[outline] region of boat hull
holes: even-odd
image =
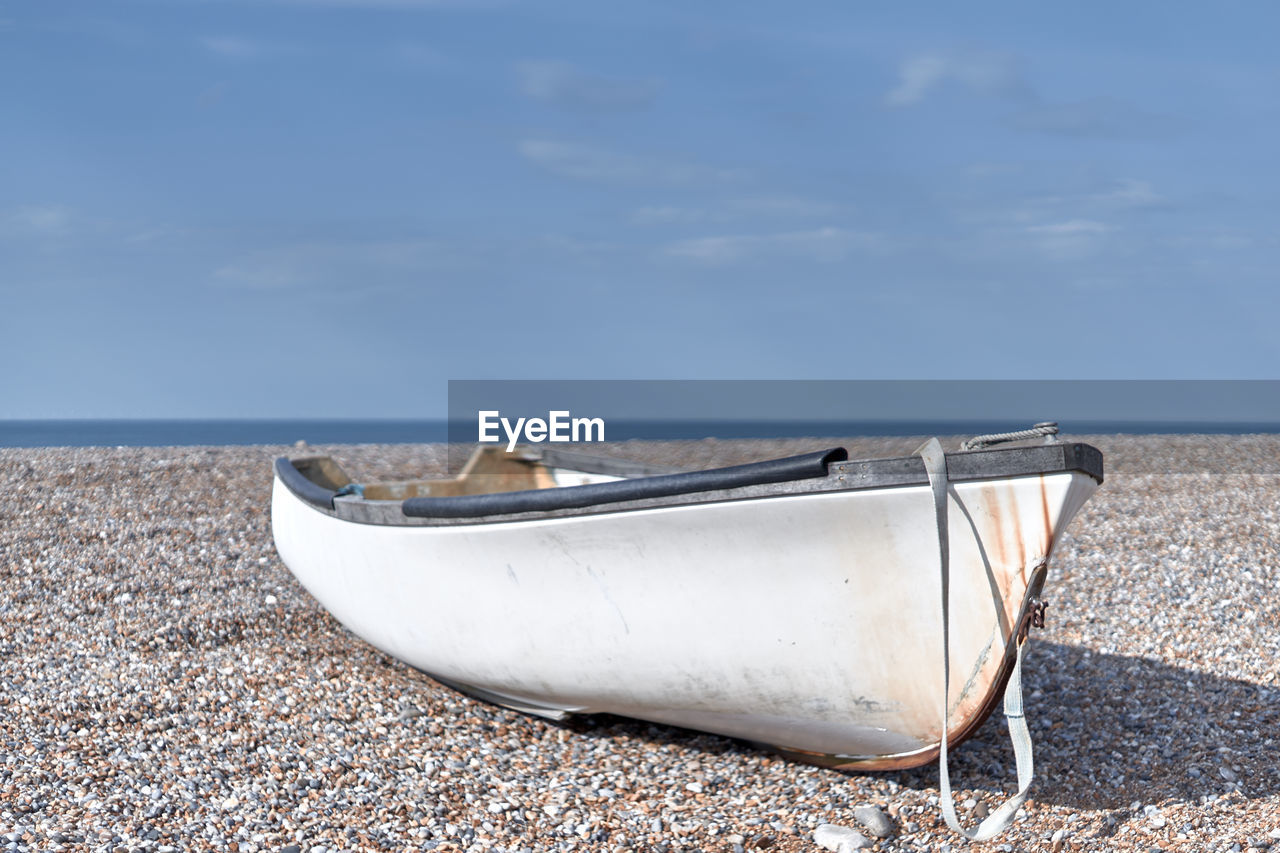
[[[273,493],[273,529],[278,552],[299,580],[345,627],[383,651],[443,681],[514,708],[550,715],[607,712],[760,742],[827,765],[875,769],[918,765],[932,759],[940,741],[943,652],[938,545],[933,497],[927,484],[835,491],[449,526],[386,525],[351,522],[300,499],[277,477]],[[949,488],[952,742],[970,733],[993,707],[1008,676],[1019,622],[1061,532],[1098,483],[1081,470],[952,483]]]

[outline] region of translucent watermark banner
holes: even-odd
[[[879,436],[966,436],[1022,429],[1041,422],[1056,422],[1063,435],[1231,435],[1280,433],[1280,380],[525,380],[450,380],[448,390],[449,468],[456,473],[478,447],[509,454],[538,452],[555,446],[578,449],[633,440],[841,438]],[[1278,459],[1267,470],[1280,468]]]

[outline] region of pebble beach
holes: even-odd
[[[1009,832],[990,843],[970,844],[942,824],[936,764],[907,771],[855,774],[796,764],[743,742],[616,717],[549,722],[466,698],[369,646],[343,629],[295,580],[274,552],[270,524],[271,461],[294,446],[0,449],[0,851],[483,851],[817,851],[840,844],[823,825],[847,826],[846,849],[917,850],[1280,851],[1280,436],[1063,436],[1095,444],[1106,456],[1106,481],[1057,545],[1046,589],[1048,625],[1033,632],[1024,673],[1027,717],[1035,740],[1036,784]],[[688,467],[715,467],[843,444],[854,458],[911,453],[919,437],[839,440],[636,442],[610,446],[616,455]],[[1012,792],[1015,771],[1003,722],[998,713],[951,756],[951,775],[962,822],[970,826]],[[311,446],[305,451],[331,454],[360,481],[441,475],[446,458],[443,445]]]

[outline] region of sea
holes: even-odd
[[[182,420],[129,419],[111,420],[0,420],[0,447],[22,447],[291,445],[303,440],[309,444],[364,444],[435,443],[453,440],[475,443],[475,423],[452,424],[445,420],[346,420],[338,419]],[[609,421],[606,438],[610,441],[645,440],[888,436],[975,435],[1020,429],[1030,425],[998,421],[713,421],[667,420],[663,421]],[[1062,435],[1139,434],[1229,434],[1280,433],[1280,422],[1135,421],[1060,421]]]

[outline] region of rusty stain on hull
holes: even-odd
[[[990,543],[989,562],[985,557],[983,563],[990,582],[998,593],[992,601],[994,627],[1005,646],[1011,641],[1018,621],[1015,616],[1024,598],[1028,580],[1026,574],[1028,560],[1034,555],[1028,553],[1028,537],[1024,535],[1024,518],[1019,509],[1017,488],[1011,484],[991,484],[983,485],[981,499],[987,510],[982,516],[984,523],[974,530],[980,550],[982,543]],[[993,684],[1000,681],[1007,662],[1007,655],[990,657],[977,661],[975,673],[970,673],[949,698],[953,705],[954,720],[963,721],[975,716],[984,718],[989,711],[988,704],[993,701]]]
[[[1044,527],[1044,539],[1045,543],[1044,552],[1045,556],[1051,555],[1054,542],[1053,527],[1050,516],[1050,509],[1046,481],[1044,475],[1040,475],[1040,491],[1042,506],[1042,512]]]
[[[1004,539],[1000,532],[1002,528],[999,495],[995,485],[985,485],[983,489],[983,503],[989,508],[990,522],[987,531],[987,535],[982,538],[990,542],[993,550],[992,555],[995,559],[995,563],[1002,566],[1006,564],[1007,560]]]
[[[986,648],[979,650],[961,672],[953,671],[950,701],[953,722],[949,736],[954,743],[972,735],[997,705],[1013,666],[1019,625],[1023,623],[1029,600],[1036,595],[1045,575],[1045,565],[1053,544],[1052,515],[1047,482],[1042,475],[1034,485],[1024,482],[1020,498],[1018,485],[1010,483],[989,483],[979,486],[972,513],[964,504],[964,499],[953,492],[952,497],[968,525],[955,525],[952,530],[968,530],[973,558],[968,568],[985,572],[992,594],[988,604],[993,634]],[[852,757],[829,756],[819,762],[826,766],[883,769],[912,766],[931,760],[937,748],[898,756]],[[962,544],[953,540],[953,571],[965,566],[955,549]],[[940,738],[940,724],[934,736]]]
[[[892,756],[856,756],[825,754],[773,746],[762,745],[790,759],[831,769],[851,771],[881,771],[905,769],[921,766],[937,759],[939,752],[937,744],[914,751]],[[1004,653],[1000,657],[999,669],[980,703],[969,708],[963,715],[954,718],[948,733],[949,748],[953,749],[975,734],[1000,704],[1016,660],[1017,631],[1013,631],[1007,639]],[[1021,602],[1014,625],[1021,625],[1027,618],[1042,589],[1047,573],[1048,562],[1045,558],[1032,568],[1030,581]]]

